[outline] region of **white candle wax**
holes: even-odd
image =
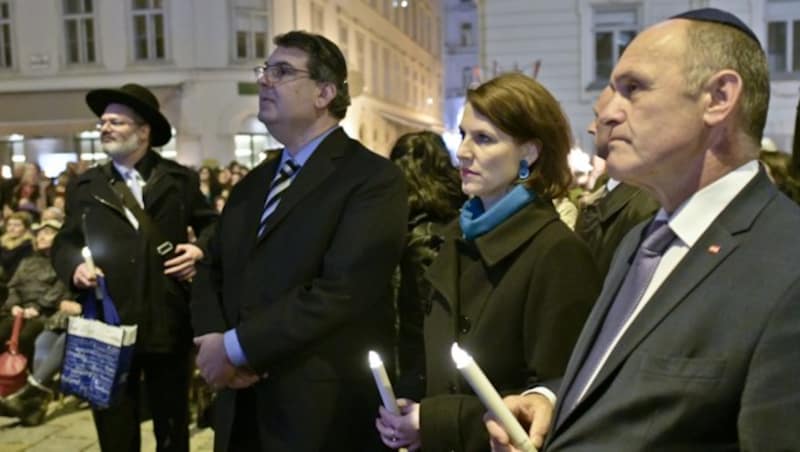
[[[395,415],[399,415],[400,411],[398,407],[392,386],[385,368],[379,354],[373,351],[369,351],[368,356],[369,364],[384,406],[388,410]]]
[[[525,452],[536,452],[536,448],[531,444],[528,435],[505,404],[496,390],[483,372],[470,355],[459,347],[457,343],[453,343],[451,350],[451,355],[458,369],[487,409],[494,417],[509,435],[512,443],[515,447]]]

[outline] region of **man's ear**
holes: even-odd
[[[538,160],[541,147],[541,141],[534,139],[522,144],[520,148],[522,152],[521,159],[527,160],[529,168]]]
[[[330,82],[319,82],[320,91],[315,101],[315,106],[320,109],[327,109],[329,105],[333,100],[336,96],[338,91],[334,83]]]
[[[727,69],[718,72],[709,79],[706,84],[704,90],[705,101],[703,119],[707,126],[711,127],[723,122],[734,115],[742,94],[743,85],[741,77],[738,73],[732,70]]]

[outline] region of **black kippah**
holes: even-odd
[[[683,19],[700,21],[713,22],[729,26],[740,30],[754,40],[760,47],[760,43],[754,32],[743,22],[737,17],[729,12],[714,8],[702,8],[685,12],[671,17],[670,19]]]

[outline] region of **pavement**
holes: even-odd
[[[39,426],[29,427],[21,426],[16,418],[0,417],[0,452],[76,452],[80,451],[99,452],[100,450],[89,406],[73,397],[65,397],[50,404],[46,421]],[[211,452],[213,448],[213,431],[209,429],[199,429],[193,424],[190,428],[190,451],[195,452]],[[141,423],[141,452],[155,451],[156,447],[152,431],[152,420]]]

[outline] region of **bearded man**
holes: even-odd
[[[109,162],[89,169],[69,185],[66,194],[66,217],[64,225],[53,245],[53,262],[59,277],[78,291],[86,293],[98,285],[96,276],[82,260],[82,247],[89,246],[98,270],[102,274],[123,324],[138,324],[135,354],[124,395],[109,409],[92,411],[101,447],[105,451],[138,451],[140,447],[139,383],[143,380],[154,423],[154,433],[159,451],[189,451],[188,393],[191,341],[188,281],[195,275],[195,263],[204,257],[204,247],[217,215],[200,191],[198,177],[192,170],[163,158],[151,148],[165,145],[172,137],[171,126],[159,110],[158,100],[150,90],[134,83],[117,89],[92,90],[86,96],[87,104],[99,118],[97,125],[103,149],[110,158]],[[200,239],[194,244],[188,243],[187,230],[190,225]]]

